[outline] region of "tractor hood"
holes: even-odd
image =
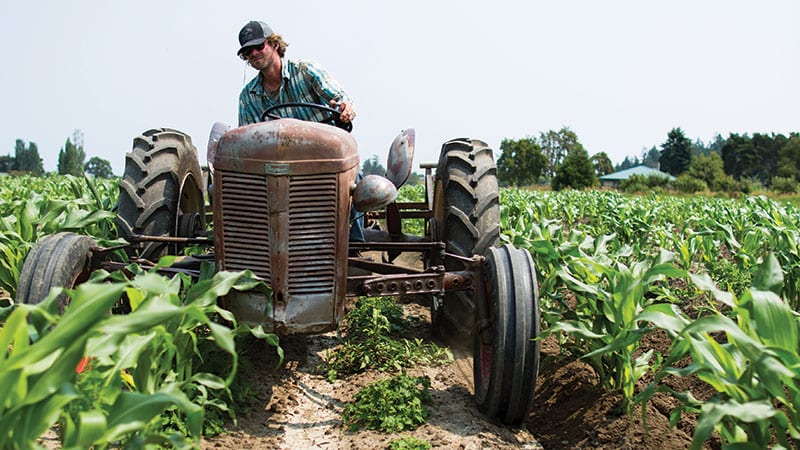
[[[356,141],[349,133],[336,127],[324,124],[288,118],[263,122],[232,129],[222,136],[210,162],[217,169],[256,174],[275,175],[302,175],[311,173],[338,172],[358,166],[359,160]]]

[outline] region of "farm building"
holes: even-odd
[[[629,178],[634,175],[638,175],[646,177],[654,176],[661,176],[667,178],[672,182],[675,178],[675,177],[667,173],[659,171],[660,170],[644,165],[640,165],[635,167],[605,175],[599,177],[602,186],[616,187],[620,182]]]

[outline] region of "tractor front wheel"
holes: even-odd
[[[20,274],[16,294],[16,298],[23,303],[30,304],[37,304],[46,298],[52,288],[59,287],[71,289],[89,278],[92,269],[90,265],[92,253],[90,248],[95,245],[91,237],[68,232],[63,232],[46,236],[38,241],[27,256]],[[62,314],[70,299],[64,293],[57,298],[59,310]]]
[[[499,248],[491,248],[487,255],[485,277],[486,303],[476,309],[484,315],[476,318],[479,326],[474,339],[474,374],[475,396],[479,409],[490,418],[496,418],[509,425],[518,425],[525,419],[532,405],[540,357],[540,342],[532,340],[539,335],[540,325],[538,293],[534,265],[530,253],[526,250],[506,245]]]

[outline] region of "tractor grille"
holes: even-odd
[[[289,191],[289,265],[288,284],[289,292],[293,295],[332,293],[334,288],[335,270],[335,244],[336,228],[337,178],[335,174],[330,175],[298,176],[291,177]]]
[[[335,275],[335,245],[337,210],[337,174],[294,176],[289,177],[288,210],[288,262],[287,287],[289,295],[328,294],[334,293]],[[222,214],[225,270],[250,270],[266,280],[271,280],[270,247],[270,224],[268,208],[270,198],[267,186],[267,176],[242,173],[222,172],[221,177]]]
[[[224,269],[230,271],[249,270],[266,280],[270,280],[270,251],[268,201],[269,201],[267,185],[265,176],[240,173],[228,173],[222,172],[221,176],[223,227],[223,240],[225,244],[225,254]]]

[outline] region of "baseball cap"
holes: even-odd
[[[250,21],[240,31],[238,38],[241,47],[237,53],[240,54],[247,47],[261,44],[271,35],[273,34],[271,27],[264,22],[258,21]]]

